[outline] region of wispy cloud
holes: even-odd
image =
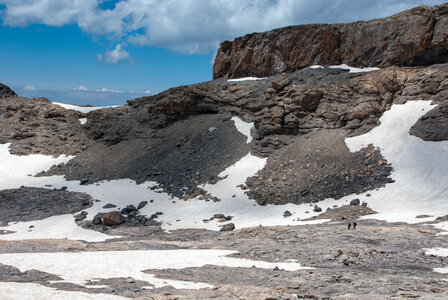
[[[110,93],[123,93],[123,91],[112,89],[104,88],[100,88],[102,89],[98,89],[94,90],[97,92]]]
[[[121,44],[117,44],[114,50],[105,52],[105,55],[99,54],[96,55],[98,61],[108,64],[116,64],[128,58],[130,53],[123,49]]]
[[[24,90],[29,91],[37,91],[37,88],[35,86],[31,85],[27,85],[23,87]]]
[[[78,85],[80,86],[76,88],[71,89],[73,90],[78,91],[89,91],[89,89],[82,85]]]

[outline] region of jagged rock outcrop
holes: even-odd
[[[344,63],[354,66],[373,66],[384,67],[394,65],[412,66],[417,65],[428,65],[436,63],[443,63],[448,61],[448,4],[433,7],[422,6],[382,19],[344,24],[318,24],[293,26],[260,33],[249,34],[231,41],[223,41],[216,57],[213,70],[213,79],[222,77],[235,78],[250,76],[264,77],[288,71],[304,68],[313,64],[332,65]]]
[[[17,97],[17,94],[7,86],[3,84],[0,83],[0,98],[15,97]]]

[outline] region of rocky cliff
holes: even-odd
[[[382,19],[344,24],[319,24],[292,26],[266,32],[249,34],[231,41],[224,41],[221,45],[216,57],[213,72],[213,79],[222,77],[235,78],[250,76],[263,77],[272,75],[287,71],[300,69],[314,64],[329,65],[335,65],[344,63],[354,66],[373,66],[384,67],[394,65],[409,66],[442,63],[448,61],[448,3],[434,7],[422,6]]]

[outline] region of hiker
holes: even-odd
[[[348,230],[350,230],[351,226],[351,222],[348,222],[347,227]]]
[[[353,230],[356,230],[357,223],[355,222],[353,222]]]

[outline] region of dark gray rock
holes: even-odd
[[[125,215],[128,215],[129,214],[137,211],[137,208],[133,205],[128,205],[123,209],[122,208],[121,213]]]
[[[435,108],[430,111],[420,118],[412,127],[410,131],[410,134],[418,137],[426,141],[444,141],[448,140],[448,102],[440,104]]]
[[[235,225],[232,223],[228,223],[221,227],[220,231],[224,232],[227,231],[233,231],[235,229]]]
[[[290,211],[287,210],[283,213],[283,217],[286,217],[284,218],[292,216],[292,213]]]
[[[322,208],[318,207],[320,206],[315,205],[313,209],[314,212],[322,212]]]
[[[148,203],[148,201],[142,201],[138,204],[137,209],[138,210],[139,210],[146,206]]]
[[[103,209],[115,208],[116,206],[116,205],[109,203],[105,205],[104,204]]]
[[[357,199],[354,199],[350,201],[350,205],[359,205],[360,203],[360,199],[356,198]]]
[[[25,187],[18,189],[0,190],[0,220],[5,222],[20,221],[27,221],[38,220],[50,217],[50,216],[75,213],[91,206],[93,200],[90,195],[74,192],[70,192],[66,190],[57,190],[41,188]]]

